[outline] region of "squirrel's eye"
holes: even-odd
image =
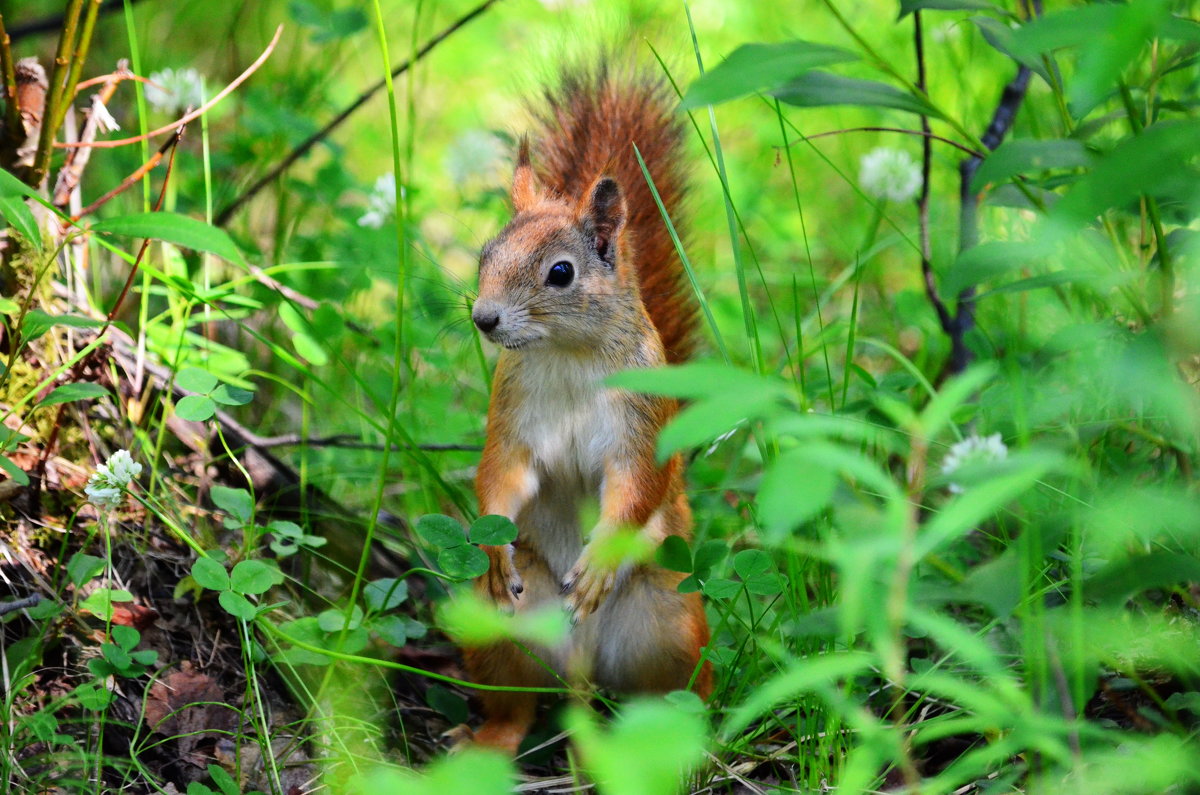
[[[573,279],[574,275],[574,267],[569,261],[559,261],[552,266],[547,276],[546,281],[548,285],[559,287],[565,287],[569,285]]]

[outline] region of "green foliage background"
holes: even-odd
[[[115,429],[148,467],[141,494],[154,515],[205,554],[191,576],[241,622],[247,667],[275,665],[316,724],[330,787],[434,792],[504,790],[510,767],[472,754],[436,762],[426,778],[398,770],[426,760],[380,753],[390,668],[348,655],[388,657],[368,639],[420,645],[428,627],[554,638],[562,624],[511,625],[442,586],[474,574],[478,551],[453,533],[475,519],[470,484],[483,433],[492,357],[467,321],[477,250],[507,219],[506,187],[514,141],[524,130],[522,100],[560,65],[616,41],[690,93],[694,191],[685,216],[686,250],[712,317],[703,361],[667,373],[629,373],[619,384],[691,401],[658,444],[687,452],[697,540],[658,553],[708,597],[718,689],[707,708],[684,696],[620,707],[610,726],[578,706],[566,718],[580,775],[615,793],[733,786],[702,750],[783,790],[908,788],[913,791],[1159,792],[1198,786],[1197,464],[1200,303],[1197,281],[1199,11],[1193,2],[1057,4],[1038,22],[1030,4],[1007,2],[595,2],[503,0],[440,44],[232,218],[226,228],[239,254],[206,227],[126,229],[180,244],[153,246],[121,320],[201,398],[175,406],[155,401]],[[284,24],[279,46],[261,71],[187,132],[176,158],[165,209],[206,221],[385,73],[381,41],[394,65],[474,6],[470,2],[140,2],[100,19],[87,73],[102,73],[135,48],[138,73],[194,67],[211,94],[239,73]],[[310,534],[327,508],[302,500],[302,522],[258,527],[249,497],[213,492],[223,526],[184,519],[194,488],[165,477],[173,447],[163,422],[174,411],[205,422],[219,406],[260,435],[300,434],[282,454],[301,476],[361,519],[336,518],[341,558]],[[923,283],[921,215],[916,200],[888,201],[871,192],[860,159],[881,145],[922,160],[917,107],[933,125],[927,223],[932,281],[952,314],[964,288],[979,288],[975,324],[963,337],[974,363],[962,373],[947,371],[952,345]],[[979,142],[1020,61],[1034,73],[1005,144],[982,163],[977,247],[963,247],[958,165]],[[815,100],[809,70],[733,54],[741,44],[794,42],[798,60],[843,47],[849,60],[817,68],[890,86],[883,108],[863,84],[839,84],[836,104]],[[364,541],[403,552],[444,612],[406,602],[395,584],[368,586],[355,566]],[[144,162],[137,146],[96,152],[83,188],[85,206]],[[95,307],[109,308],[129,266],[93,244],[87,288]],[[161,175],[102,208],[93,229],[118,232],[156,196]],[[346,587],[327,591],[259,564],[301,550],[309,567],[339,570]],[[954,444],[999,434],[1008,455],[942,472]],[[109,105],[126,133],[172,120],[154,108],[143,118],[128,84]],[[57,2],[0,3],[7,26],[59,10]],[[921,9],[928,95],[915,90],[914,9]],[[429,703],[451,721],[462,719],[462,700],[439,685]],[[49,37],[18,40],[15,54],[51,54]],[[414,532],[371,519],[380,508],[411,521]],[[332,671],[349,671],[366,689],[349,693]],[[264,269],[283,289],[248,276],[248,266]],[[359,446],[303,443],[339,435]],[[259,720],[239,742],[271,733]]]

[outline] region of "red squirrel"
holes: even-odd
[[[491,568],[476,581],[476,591],[506,608],[521,611],[558,603],[571,612],[572,628],[563,646],[531,650],[571,683],[590,682],[620,692],[656,693],[689,687],[706,699],[711,690],[711,669],[701,655],[710,635],[700,595],[676,590],[683,576],[645,560],[612,565],[596,558],[596,544],[619,530],[639,533],[655,548],[670,534],[690,540],[692,521],[678,453],[660,465],[654,453],[659,432],[678,410],[675,400],[633,393],[603,383],[608,375],[634,368],[651,368],[684,361],[693,350],[697,315],[679,259],[633,150],[640,151],[666,209],[674,215],[683,199],[683,132],[673,95],[660,79],[602,64],[595,69],[567,72],[534,109],[537,125],[532,158],[527,138],[522,141],[512,183],[513,219],[481,250],[478,295],[471,312],[475,325],[500,351],[489,404],[486,442],[475,481],[480,513],[505,515],[519,527],[516,544],[485,548]],[[473,681],[492,685],[547,686],[558,684],[546,669],[511,642],[463,650]],[[536,693],[480,691],[486,721],[474,735],[475,742],[514,753],[535,718]],[[581,527],[581,509],[588,500],[599,503],[599,518],[593,527]]]

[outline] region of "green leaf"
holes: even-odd
[[[1090,165],[1094,158],[1080,141],[1069,139],[1036,140],[1032,139],[1013,139],[1002,144],[983,161],[972,182],[972,190],[979,191],[989,183],[1000,183],[1022,173],[1059,168],[1072,168]]]
[[[1012,271],[1029,264],[1037,255],[1039,250],[1032,245],[1024,242],[988,241],[962,251],[940,280],[943,294],[957,296],[963,289],[992,281]]]
[[[1004,11],[986,0],[900,0],[901,8],[899,18],[903,18],[917,10],[927,9],[932,10],[985,10],[1003,14]]]
[[[12,195],[0,195],[0,215],[28,242],[39,252],[43,251],[43,243],[41,231],[33,214],[23,198]]]
[[[814,68],[859,59],[855,53],[838,47],[799,40],[773,44],[753,43],[741,45],[723,62],[700,77],[690,86],[681,103],[681,110],[688,110],[711,104],[717,104],[756,92],[775,87],[792,78]]]
[[[829,504],[837,483],[837,473],[812,461],[802,447],[786,452],[769,465],[764,473],[759,487],[757,504],[760,518],[766,533],[766,539],[772,543],[780,543],[802,523],[813,518]]]
[[[81,706],[88,710],[97,711],[105,709],[116,697],[116,693],[108,690],[102,683],[94,681],[82,684],[73,691],[73,695],[78,699]]]
[[[702,361],[682,365],[659,368],[627,370],[608,377],[604,382],[608,385],[645,393],[694,400],[708,397],[761,396],[785,398],[790,395],[790,387],[782,379],[762,376],[722,363]]]
[[[943,114],[924,98],[900,90],[887,84],[815,71],[803,75],[772,91],[772,95],[788,104],[803,107],[846,105],[882,107],[905,111],[934,118],[944,118]]]
[[[443,687],[435,684],[430,686],[426,692],[426,699],[429,706],[436,710],[448,719],[452,725],[464,723],[469,719],[469,712],[466,700]]]
[[[66,569],[69,580],[78,588],[99,574],[105,567],[105,559],[79,552],[73,555],[68,562]]]
[[[506,517],[498,515],[485,515],[476,520],[471,526],[469,536],[471,542],[476,544],[498,546],[511,543],[517,538],[518,530],[515,524]]]
[[[218,378],[207,371],[196,367],[185,367],[177,372],[175,376],[175,383],[180,388],[203,395],[211,392],[218,383]]]
[[[80,608],[104,620],[111,620],[114,602],[133,602],[133,595],[125,590],[106,588],[98,588],[80,603]]]
[[[87,328],[100,327],[104,322],[76,315],[50,315],[39,309],[31,309],[26,314],[22,324],[21,333],[22,339],[27,342],[38,339],[46,333],[49,329],[59,325],[78,328]]]
[[[209,419],[215,414],[216,406],[213,400],[205,395],[186,395],[176,403],[176,414],[186,420],[201,422]]]
[[[452,577],[459,579],[471,579],[483,574],[488,570],[489,560],[486,554],[476,546],[468,544],[443,549],[438,556],[438,562],[443,572]]]
[[[250,522],[254,509],[254,500],[248,491],[244,489],[234,489],[222,486],[213,486],[210,493],[210,498],[217,507],[244,524]]]
[[[694,572],[700,579],[706,579],[710,576],[715,565],[724,560],[729,551],[729,546],[724,540],[714,539],[706,542],[693,551]]]
[[[42,406],[49,406],[76,401],[109,396],[108,390],[98,384],[82,382],[77,382],[58,386],[37,405]]]
[[[733,598],[742,592],[742,583],[729,579],[719,578],[706,581],[702,590],[705,595],[713,599],[721,601]]]
[[[408,596],[408,586],[407,581],[394,578],[385,578],[369,582],[363,592],[364,601],[370,610],[377,611],[384,611],[392,609],[405,601]]]
[[[1194,555],[1168,551],[1155,551],[1144,555],[1138,555],[1110,564],[1094,574],[1086,583],[1085,593],[1088,598],[1102,604],[1120,605],[1132,597],[1147,590],[1170,587],[1189,582],[1200,582],[1200,561]]]
[[[1018,63],[1025,66],[1040,77],[1050,86],[1055,84],[1045,66],[1037,55],[1022,54],[1014,51],[1013,44],[1014,30],[1003,22],[990,17],[980,16],[974,16],[968,20],[976,25],[984,38],[994,49]]]
[[[227,612],[235,617],[245,621],[252,621],[257,613],[257,608],[243,596],[230,590],[223,590],[218,597],[219,603]]]
[[[93,224],[92,231],[126,237],[158,239],[186,248],[213,253],[235,264],[245,264],[244,258],[233,241],[225,231],[199,220],[179,214],[166,212],[153,212],[119,216]]]
[[[6,456],[0,454],[0,468],[12,478],[12,480],[22,486],[28,486],[30,482],[28,474],[15,463]]]
[[[230,575],[230,588],[236,592],[244,594],[261,594],[270,589],[277,581],[277,571],[261,561],[253,560],[244,560],[235,565]]]
[[[0,195],[7,196],[17,195],[37,199],[41,198],[37,191],[26,184],[4,169],[0,169]]]
[[[358,629],[362,625],[364,614],[361,608],[355,605],[348,616],[344,610],[334,608],[323,611],[317,616],[318,626],[324,631],[330,633],[341,632],[343,628],[350,630]]]
[[[213,401],[226,405],[238,406],[248,404],[253,400],[255,393],[251,391],[224,384],[220,384],[216,389],[211,392],[210,396]]]
[[[229,576],[223,565],[210,558],[202,557],[196,560],[192,567],[191,572],[193,578],[201,587],[213,590],[222,591],[228,589],[230,583]]]
[[[230,774],[218,765],[214,764],[208,764],[208,771],[214,782],[221,790],[222,795],[241,795],[241,790]]]
[[[370,624],[369,628],[390,645],[400,648],[404,647],[408,642],[407,623],[402,616],[394,615],[377,616]]]
[[[663,541],[656,553],[656,561],[664,568],[670,571],[685,573],[691,573],[693,569],[693,564],[691,551],[687,542],[679,536],[669,535]]]
[[[5,297],[0,297],[0,315],[9,316],[17,314],[21,310],[21,305],[12,299]]]
[[[439,548],[455,547],[466,543],[467,539],[462,527],[459,523],[450,517],[438,514],[430,514],[420,517],[417,521],[415,526],[418,534],[430,545]]]
[[[308,334],[300,332],[292,335],[292,344],[297,354],[306,361],[315,366],[324,366],[328,361],[328,355],[320,344]]]

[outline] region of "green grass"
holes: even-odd
[[[697,363],[623,382],[688,399],[659,448],[688,455],[695,543],[662,553],[707,597],[717,689],[707,706],[683,693],[662,700],[566,699],[539,728],[535,741],[567,729],[572,737],[522,760],[528,774],[600,782],[600,792],[734,791],[740,778],[769,791],[1165,792],[1195,789],[1200,768],[1197,625],[1198,291],[1195,2],[1058,6],[1014,35],[1006,22],[1024,10],[923,10],[933,133],[975,149],[1016,64],[982,35],[997,36],[1036,71],[1008,138],[1030,142],[985,162],[1013,165],[982,194],[978,249],[959,252],[958,150],[934,140],[928,229],[937,288],[953,313],[958,286],[979,286],[970,368],[947,372],[950,344],[922,283],[916,202],[880,199],[858,161],[878,145],[920,154],[918,137],[854,127],[919,127],[918,116],[846,89],[842,105],[800,106],[757,92],[691,114],[694,199],[685,214],[665,207],[704,311],[708,348]],[[436,736],[470,715],[447,637],[507,635],[536,643],[563,631],[561,621],[509,621],[461,596],[480,561],[457,527],[475,520],[472,490],[494,355],[466,320],[477,248],[505,222],[508,155],[523,127],[517,103],[564,54],[588,50],[573,29],[627,36],[639,60],[664,72],[682,96],[742,43],[805,40],[845,47],[860,58],[829,71],[888,84],[913,103],[912,19],[890,2],[812,4],[624,2],[552,8],[508,0],[456,32],[234,218],[227,235],[163,225],[120,316],[131,352],[188,380],[199,367],[253,399],[209,402],[261,437],[298,433],[298,443],[269,447],[299,478],[280,493],[237,453],[237,432],[152,388],[66,404],[37,523],[3,506],[13,596],[41,595],[42,605],[2,616],[6,682],[0,713],[0,777],[9,791],[152,792],[275,792],[314,778],[334,791],[507,792],[515,767],[474,753],[445,757]],[[131,4],[99,21],[84,78],[127,56],[142,70],[196,65],[212,93],[256,56],[281,20],[288,26],[277,53],[240,92],[188,131],[175,160],[167,210],[208,219],[300,140],[474,4],[377,2],[369,6],[268,2],[237,11],[205,3]],[[39,335],[13,328],[34,307],[61,316],[68,306],[43,289],[10,298],[4,417],[29,423],[1,451],[29,471],[53,430],[52,386],[70,380],[128,383],[122,364],[102,363],[80,375],[86,332],[60,323]],[[200,765],[169,767],[193,728],[146,722],[184,661],[221,681]],[[93,309],[108,311],[128,276],[138,239],[91,235],[82,286]],[[81,476],[121,446],[147,466],[131,502],[99,515],[83,504]],[[84,206],[142,163],[153,146],[96,151],[84,181]],[[163,614],[126,650],[111,632],[122,591]],[[110,105],[127,129],[149,129],[170,120],[126,84]],[[95,221],[142,212],[160,194],[163,171],[102,209]],[[942,472],[956,446],[999,433],[1008,455]],[[377,176],[399,174],[383,224],[361,225]],[[61,282],[50,245],[28,265]],[[49,37],[16,42],[17,56],[54,51]],[[131,648],[158,653],[143,672],[127,658]],[[7,26],[59,9],[37,1]],[[214,30],[236,31],[229,49],[212,47]]]

